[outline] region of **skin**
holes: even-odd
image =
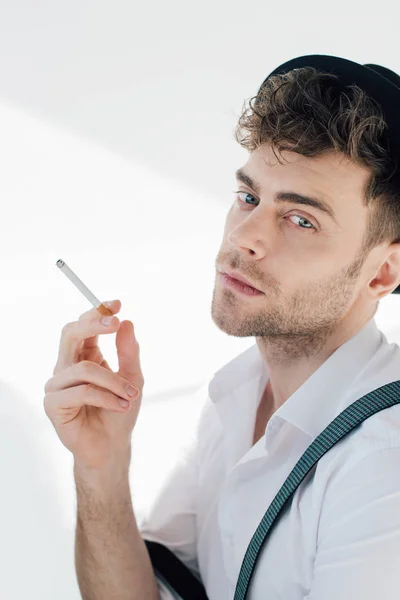
[[[342,154],[335,152],[319,157],[305,157],[286,151],[281,154],[285,164],[279,164],[269,145],[264,144],[251,153],[242,169],[262,187],[260,195],[238,180],[233,203],[227,215],[221,246],[216,259],[217,270],[211,312],[214,323],[224,332],[235,337],[254,337],[268,368],[270,378],[262,398],[257,417],[255,439],[264,433],[267,420],[336,350],[359,331],[376,313],[379,300],[393,291],[400,282],[400,244],[382,243],[360,259],[360,254],[369,208],[363,206],[363,192],[369,176],[367,170],[351,162]],[[313,207],[290,202],[274,203],[274,195],[280,191],[291,191],[324,199],[335,210],[337,224],[324,213]],[[218,270],[235,269],[264,294],[250,297],[224,285]]]

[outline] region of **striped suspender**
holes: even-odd
[[[234,600],[246,600],[250,584],[260,552],[273,526],[277,522],[279,515],[286,503],[309,472],[323,455],[347,434],[369,417],[380,411],[400,403],[400,380],[385,385],[370,392],[350,405],[335,418],[310,445],[296,464],[269,507],[254,534],[245,553],[235,591]]]

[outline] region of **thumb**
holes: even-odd
[[[140,357],[139,355],[140,349],[134,333],[134,327],[132,322],[128,320],[120,322],[120,326],[116,334],[116,345],[118,358],[119,368],[118,374],[120,375],[132,383],[137,387],[141,388],[143,384],[143,377],[140,364]]]

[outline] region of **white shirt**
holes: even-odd
[[[205,401],[192,441],[176,466],[139,527],[143,538],[165,544],[203,581],[209,600],[232,600],[243,558],[253,534],[270,504],[294,466],[310,444],[336,416],[357,399],[383,385],[400,379],[400,346],[389,343],[373,318],[352,338],[336,350],[270,418],[263,437],[252,447],[256,412],[269,377],[266,365],[256,343],[217,371],[204,391]],[[299,486],[262,549],[251,584],[248,600],[394,600],[400,598],[400,404],[372,415],[324,455]],[[160,597],[165,600],[175,597],[159,582]]]

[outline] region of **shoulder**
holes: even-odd
[[[392,448],[395,452],[400,446],[400,403],[387,408],[380,410],[369,417],[337,443],[320,461],[321,465],[328,466],[338,474],[345,474],[346,470],[354,468],[358,462],[363,461],[367,456],[387,450],[390,454]],[[374,362],[369,364],[365,372],[360,373],[350,394],[348,399],[343,402],[341,411],[369,393],[386,385],[400,380],[400,347],[396,344],[391,344],[382,352],[378,353]]]
[[[400,493],[400,403],[373,414],[336,444],[333,448],[324,455],[317,464],[314,483],[316,484],[314,491],[319,497],[320,501],[326,502],[330,499],[336,502],[338,495],[348,494],[351,489],[355,492],[354,501],[362,501],[363,493],[369,495],[368,489],[374,490],[378,495],[393,492]]]

